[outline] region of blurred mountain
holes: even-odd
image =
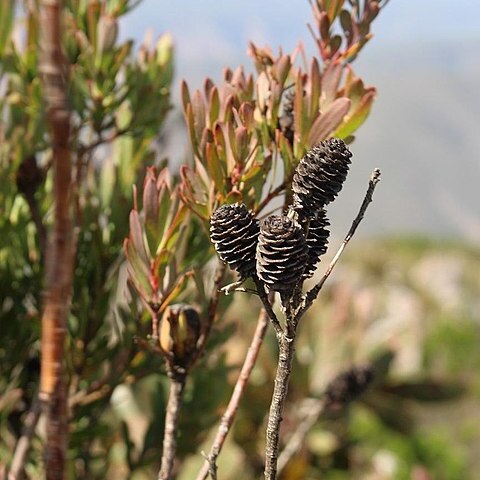
[[[362,128],[353,146],[355,160],[345,192],[334,205],[331,216],[346,224],[353,214],[371,169],[378,165],[383,171],[383,180],[377,191],[375,202],[362,230],[371,233],[416,232],[444,236],[459,236],[474,242],[480,240],[480,201],[478,190],[480,179],[480,138],[478,134],[478,123],[480,116],[480,103],[477,92],[480,81],[480,65],[478,61],[478,40],[468,42],[460,40],[435,44],[403,46],[387,50],[380,48],[367,50],[357,66],[357,71],[378,88],[378,97],[370,118]]]
[[[347,230],[362,198],[370,172],[376,165],[382,169],[383,177],[367,219],[358,231],[360,235],[401,233],[410,232],[446,237],[459,237],[477,244],[480,239],[480,201],[478,191],[480,180],[480,137],[477,132],[480,115],[480,103],[477,92],[480,79],[478,16],[480,12],[478,0],[461,0],[454,2],[443,0],[404,0],[390,3],[374,27],[374,38],[361,54],[353,67],[367,83],[377,86],[378,96],[370,118],[362,128],[353,146],[354,162],[344,192],[331,208],[333,234],[342,235]],[[155,31],[171,30],[176,43],[177,82],[185,77],[193,88],[200,88],[206,75],[218,81],[224,67],[242,64],[251,69],[246,50],[248,39],[263,45],[268,43],[274,47],[281,45],[289,52],[301,37],[309,53],[315,52],[304,25],[310,18],[308,2],[299,2],[293,13],[289,3],[276,0],[233,2],[224,5],[210,0],[200,3],[193,0],[185,0],[180,8],[173,2],[157,10],[154,0],[146,0],[129,18],[122,33],[140,38],[148,27],[155,25]],[[167,152],[175,164],[184,161],[186,145],[180,108],[176,108],[168,137],[170,145]]]

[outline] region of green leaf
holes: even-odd
[[[14,17],[15,0],[0,0],[0,62],[2,62],[5,51],[10,39],[10,35],[12,30]]]
[[[280,153],[283,161],[284,167],[284,178],[288,178],[295,167],[295,160],[292,149],[290,143],[281,132],[282,131],[276,130],[276,142],[279,147]]]
[[[184,79],[183,81],[182,79],[181,86],[181,96],[184,113],[185,111],[186,113],[187,107],[191,102],[188,86]]]
[[[193,152],[199,159],[200,157],[199,142],[196,136],[196,132],[195,123],[192,106],[189,102],[186,108],[185,114],[187,127]]]
[[[225,173],[222,167],[222,163],[217,154],[216,148],[213,143],[207,143],[206,148],[207,169],[210,176],[213,180],[215,184],[217,190],[223,191],[225,186]]]
[[[309,120],[309,114],[304,96],[304,91],[302,75],[301,71],[298,71],[296,81],[295,87],[294,110],[295,143],[294,150],[295,155],[299,158],[299,153],[304,150],[306,146],[310,127]]]
[[[220,100],[218,90],[215,86],[210,90],[209,99],[209,126],[211,129],[215,122],[219,118],[220,106]]]
[[[345,138],[349,136],[359,128],[366,120],[369,114],[376,95],[376,91],[370,91],[362,97],[362,99],[355,110],[347,115],[342,124],[337,129],[334,134],[336,136],[340,138]]]
[[[324,0],[325,9],[326,9],[330,23],[334,23],[333,22],[337,16],[341,9],[344,3],[344,0]]]
[[[310,118],[314,119],[319,109],[320,105],[321,83],[321,79],[320,68],[317,59],[313,58],[311,63],[310,76],[310,113]]]

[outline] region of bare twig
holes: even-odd
[[[283,334],[283,330],[278,319],[273,310],[271,300],[275,297],[267,295],[263,282],[256,276],[254,276],[253,279],[257,288],[257,293],[259,297],[262,302],[264,308],[268,314],[273,327],[277,335],[278,336]]]
[[[171,377],[170,388],[165,420],[165,426],[163,444],[163,448],[160,471],[158,476],[158,480],[170,480],[172,477],[177,445],[177,441],[176,437],[178,428],[178,423],[182,397],[185,384],[185,374],[173,374]]]
[[[261,212],[270,202],[272,200],[282,193],[282,192],[286,190],[286,182],[283,182],[279,185],[275,188],[275,189],[268,193],[268,194],[263,200],[256,208],[255,210],[255,214],[257,214]]]
[[[373,194],[377,184],[380,180],[380,169],[375,169],[372,173],[369,183],[369,185],[360,209],[340,247],[329,265],[325,273],[317,285],[314,286],[305,296],[296,315],[297,322],[309,307],[310,307],[328,278],[332,272],[336,265],[345,248],[355,233],[358,226],[363,219],[366,211],[373,198]]]
[[[31,407],[25,418],[21,436],[17,442],[13,456],[10,469],[7,478],[9,480],[20,480],[24,475],[24,469],[31,443],[41,412],[41,404],[37,394],[34,399]]]
[[[294,326],[287,321],[287,332],[277,337],[279,344],[279,362],[277,368],[274,387],[271,404],[269,412],[266,439],[265,467],[264,474],[266,480],[275,480],[277,477],[277,461],[279,448],[280,428],[284,406],[287,397],[289,380],[292,368],[292,364],[294,356],[296,331]]]
[[[67,333],[67,318],[72,284],[74,251],[71,212],[71,185],[70,114],[68,106],[67,85],[68,68],[61,49],[62,41],[62,31],[61,20],[62,4],[60,0],[42,0],[39,5],[40,19],[40,46],[41,50],[39,70],[43,83],[48,123],[50,128],[54,177],[54,224],[46,254],[46,275],[42,318],[40,399],[43,405],[47,421],[47,439],[45,451],[45,470],[47,479],[60,480],[64,478],[66,451],[68,443],[67,390],[64,362],[65,350],[65,340]]]
[[[104,137],[100,134],[97,139],[93,142],[89,144],[85,145],[80,145],[79,150],[80,154],[85,154],[83,153],[89,152],[102,145],[106,143],[110,143],[112,142],[121,136],[125,135],[129,133],[129,129],[120,129],[116,130],[108,136]]]
[[[315,424],[324,410],[325,401],[316,399],[309,399],[307,412],[287,442],[284,448],[278,458],[277,470],[279,474],[283,471],[285,467],[290,460],[300,449],[304,443],[307,434]]]
[[[277,476],[277,467],[279,444],[279,433],[283,410],[286,400],[294,353],[294,346],[297,326],[300,319],[305,312],[312,304],[326,280],[331,273],[346,246],[354,234],[365,213],[366,209],[372,200],[374,190],[380,178],[380,171],[376,168],[371,176],[368,188],[361,206],[355,219],[341,246],[320,282],[303,297],[300,302],[292,297],[295,303],[291,304],[288,298],[282,299],[286,321],[286,332],[276,333],[279,345],[279,361],[276,374],[274,390],[268,418],[265,467],[264,475],[266,480],[275,480]]]
[[[214,440],[212,446],[199,474],[197,475],[196,480],[205,480],[209,473],[212,477],[212,469],[216,472],[216,462],[237,413],[241,399],[250,377],[252,371],[254,367],[269,324],[269,318],[265,309],[262,309],[258,318],[256,328],[249,347],[238,378],[228,405],[223,415]],[[272,300],[273,296],[272,294],[269,300]]]

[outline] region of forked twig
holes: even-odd
[[[368,188],[358,213],[342,243],[334,257],[330,263],[325,273],[317,285],[316,285],[306,294],[296,315],[296,322],[300,319],[305,312],[312,304],[318,295],[323,286],[335,267],[345,248],[355,233],[358,226],[363,219],[366,211],[373,198],[373,194],[377,184],[380,180],[381,173],[379,169],[375,168],[371,175]]]
[[[269,317],[276,334],[278,336],[283,334],[283,330],[277,317],[273,310],[270,298],[274,297],[267,295],[263,282],[256,276],[254,276],[253,279],[257,288],[257,293],[261,300],[264,308],[266,311]]]
[[[266,480],[275,480],[277,476],[279,447],[279,434],[283,411],[288,391],[288,385],[291,372],[295,348],[296,328],[301,317],[312,304],[338,261],[345,247],[351,239],[364,216],[365,212],[373,197],[373,193],[380,178],[380,170],[375,169],[371,176],[366,194],[358,213],[353,222],[351,227],[338,251],[320,282],[303,297],[298,308],[285,309],[285,315],[286,329],[276,336],[279,343],[279,361],[276,374],[273,395],[269,413],[266,437],[265,467],[264,474]]]

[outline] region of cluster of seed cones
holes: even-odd
[[[242,279],[256,276],[272,291],[277,291],[288,296],[302,282],[313,275],[320,258],[327,251],[329,222],[326,216],[325,206],[335,199],[341,189],[349,168],[351,153],[342,140],[331,138],[314,147],[302,158],[297,167],[292,181],[293,201],[287,215],[271,215],[259,223],[255,216],[242,204],[223,205],[212,214],[210,230],[211,239],[221,260],[237,271]]]

